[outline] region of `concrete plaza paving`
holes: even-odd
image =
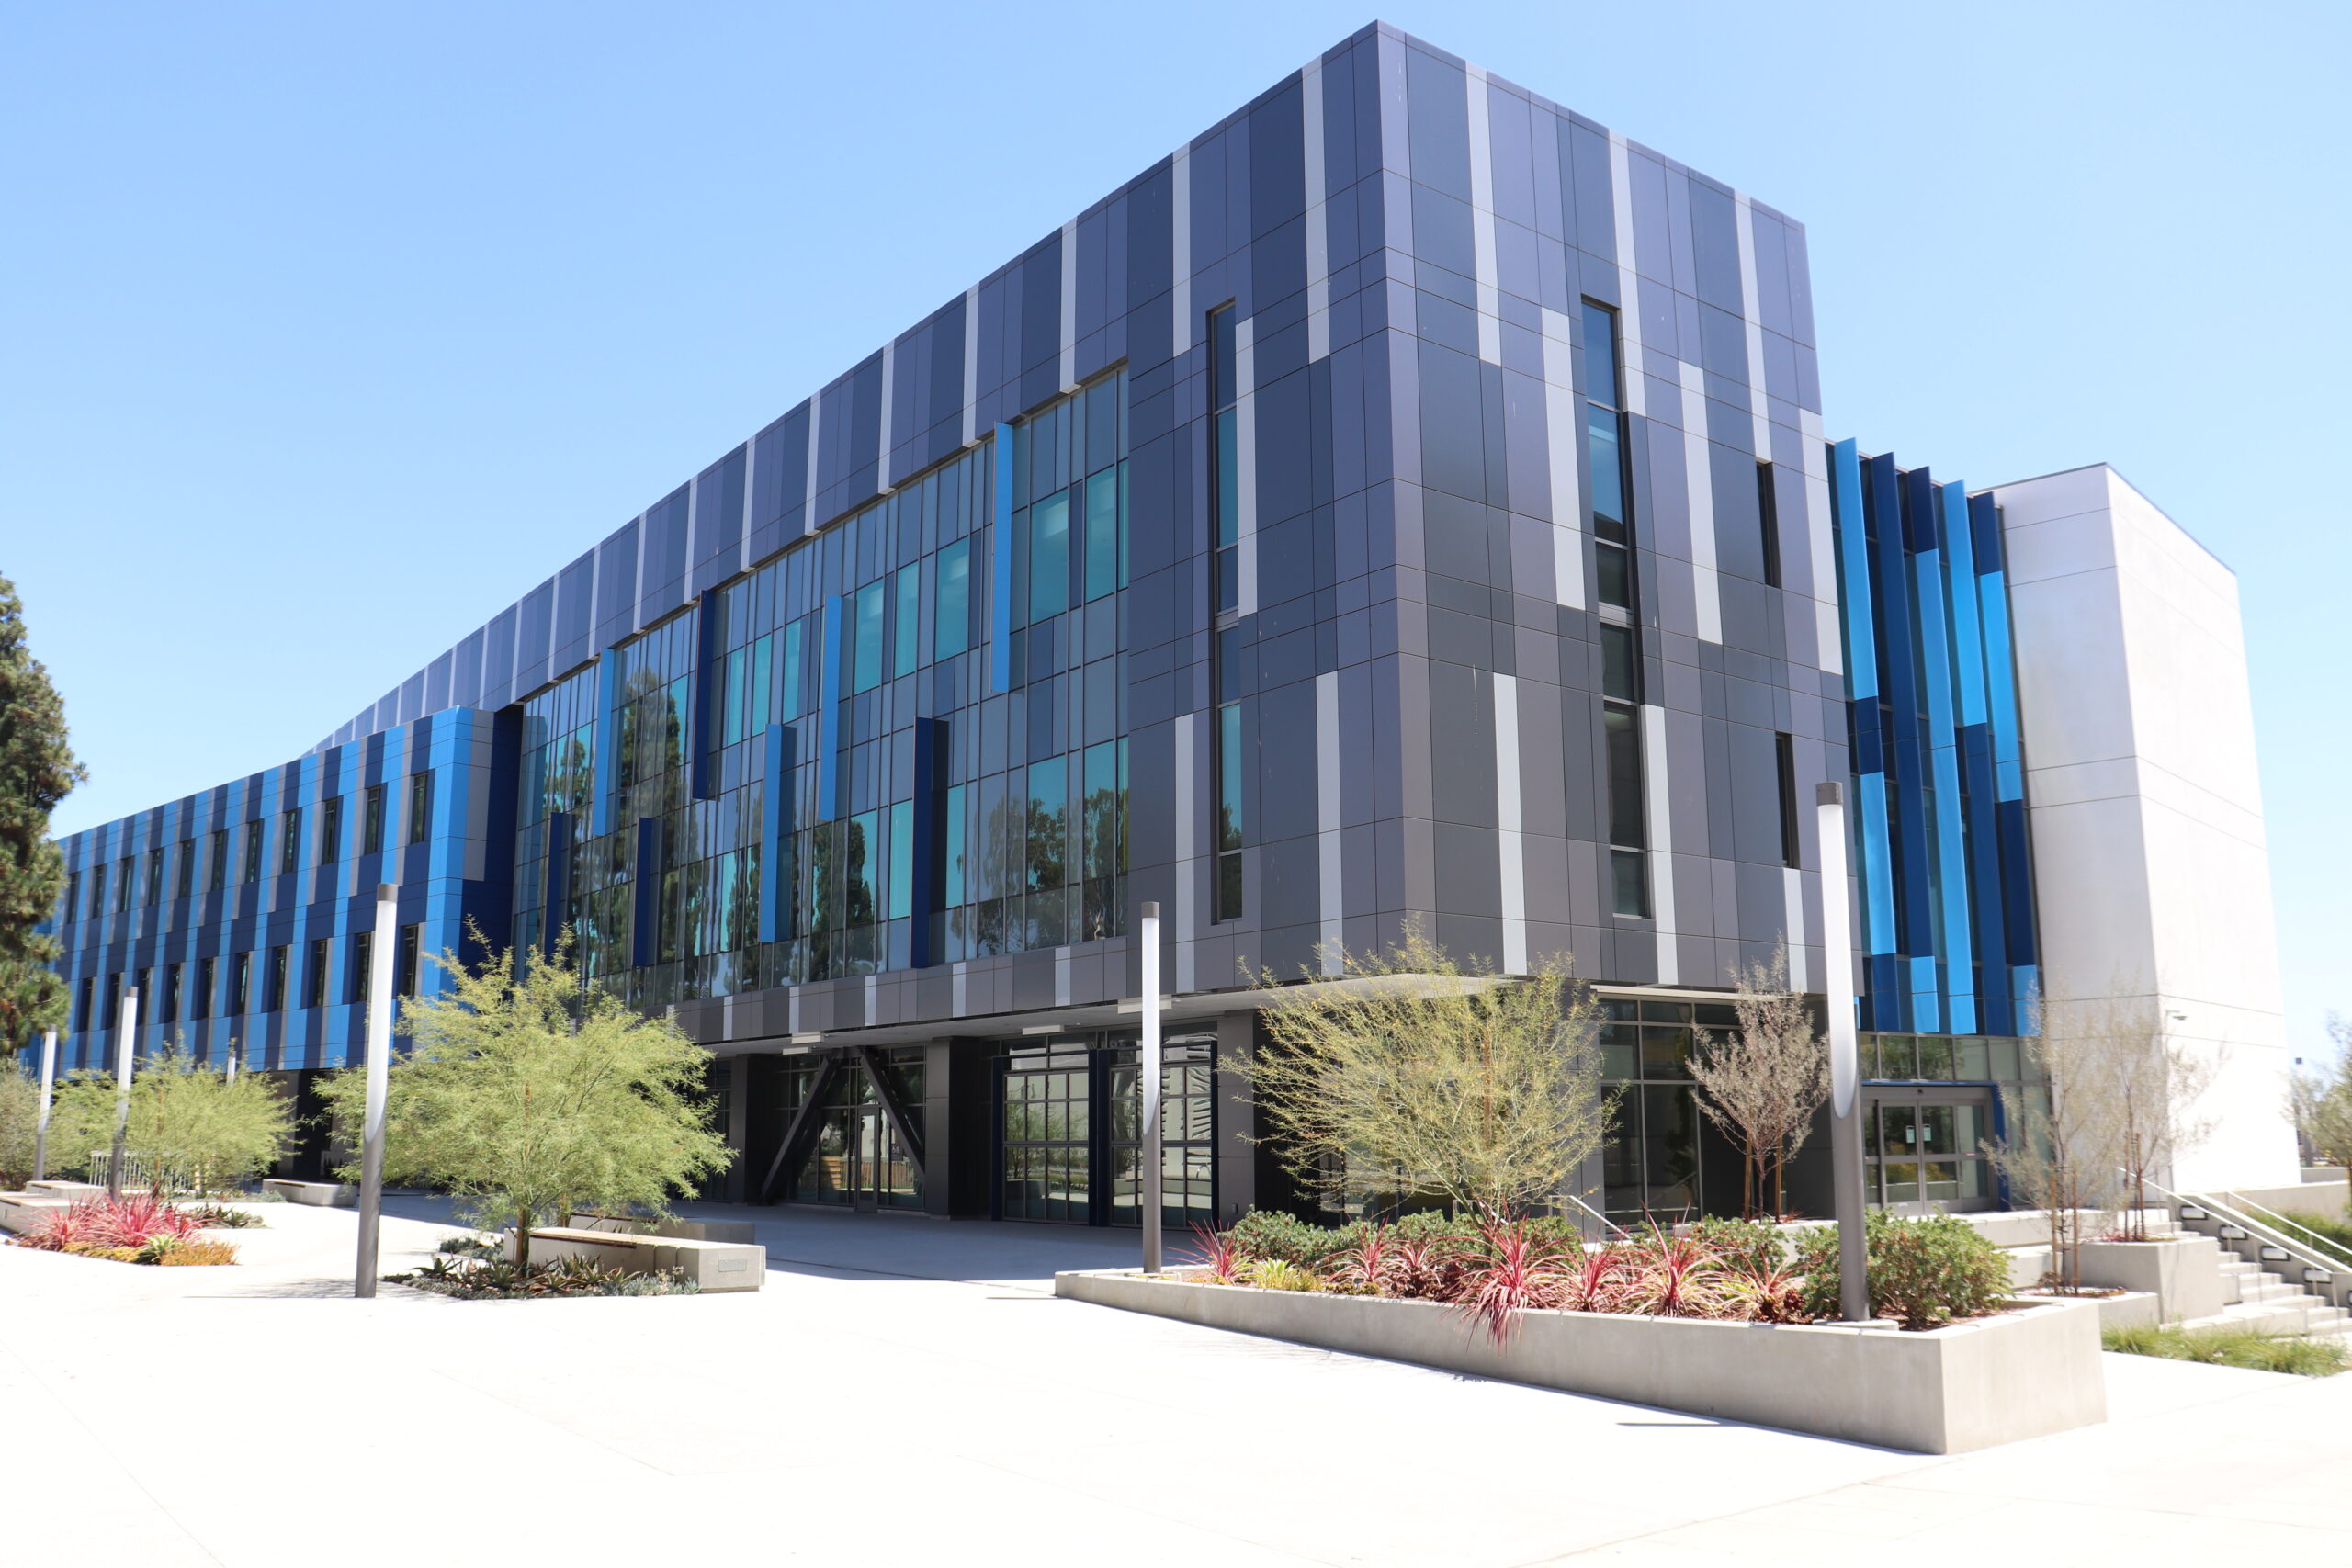
[[[1952,1461],[1926,1458],[1349,1357],[1052,1299],[1053,1270],[1127,1262],[1132,1238],[1052,1228],[759,1210],[703,1212],[755,1219],[771,1264],[763,1292],[691,1298],[471,1303],[392,1288],[370,1303],[347,1300],[352,1214],[272,1204],[235,1269],[150,1269],[0,1247],[0,1405],[10,1438],[0,1561],[10,1568],[563,1563],[836,1562],[850,1564],[1435,1564],[1500,1568],[1561,1562],[1963,1564],[2019,1553],[2103,1564],[2341,1560],[2352,1541],[2352,1375],[2319,1382],[2109,1356],[2110,1423]],[[385,1268],[411,1265],[447,1233],[443,1204],[395,1198],[386,1223]]]

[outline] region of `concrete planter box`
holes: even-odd
[[[2153,1295],[2158,1320],[2199,1319],[2218,1315],[2223,1309],[2220,1243],[2207,1236],[2187,1236],[2149,1242],[2092,1242],[2082,1244],[2079,1258],[2080,1276],[2084,1284]],[[2108,1316],[2110,1326],[2118,1320]]]
[[[534,1264],[583,1257],[605,1268],[616,1268],[627,1273],[651,1273],[670,1269],[680,1270],[705,1292],[754,1291],[763,1287],[766,1259],[763,1247],[689,1238],[635,1235],[592,1230],[553,1227],[531,1230],[531,1254]],[[515,1253],[511,1235],[506,1247],[510,1260]]]
[[[1831,1325],[1789,1326],[1557,1312],[1524,1313],[1511,1344],[1499,1349],[1448,1306],[1424,1302],[1207,1285],[1118,1270],[1057,1274],[1057,1295],[1211,1326],[1476,1375],[1919,1452],[1958,1453],[2099,1422],[2107,1416],[2098,1313],[2090,1302],[2022,1303],[2010,1314],[1925,1333]]]
[[[357,1187],[329,1183],[310,1182],[270,1178],[263,1182],[264,1190],[288,1202],[312,1206],[350,1208],[356,1206],[358,1196]]]
[[[714,1221],[673,1218],[654,1222],[631,1217],[582,1212],[571,1214],[571,1229],[616,1234],[708,1241],[748,1246],[757,1241],[753,1221]]]

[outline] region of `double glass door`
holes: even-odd
[[[1991,1093],[1985,1089],[1924,1086],[1874,1089],[1867,1093],[1864,1129],[1866,1191],[1871,1202],[1891,1208],[1923,1207],[1944,1212],[1963,1212],[1993,1208],[1996,1197],[1984,1145],[1996,1134]]]

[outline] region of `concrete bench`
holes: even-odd
[[[30,1196],[65,1199],[70,1201],[91,1200],[106,1197],[107,1190],[104,1185],[78,1181],[55,1179],[28,1181],[24,1191]]]
[[[571,1229],[745,1245],[755,1243],[755,1225],[750,1221],[712,1221],[673,1217],[655,1222],[630,1216],[580,1211],[571,1216]]]
[[[0,1229],[17,1235],[27,1234],[43,1224],[50,1215],[69,1211],[77,1199],[39,1191],[0,1192]]]
[[[766,1259],[763,1247],[684,1237],[653,1236],[565,1227],[547,1227],[531,1231],[531,1256],[535,1264],[582,1257],[599,1265],[636,1275],[676,1269],[707,1292],[759,1290],[763,1286]],[[514,1258],[514,1242],[509,1238],[507,1257]]]
[[[358,1188],[341,1184],[270,1179],[263,1181],[264,1190],[288,1202],[311,1206],[355,1208],[358,1198]]]

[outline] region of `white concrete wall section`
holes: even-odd
[[[2178,1156],[2175,1186],[2272,1185],[2295,1179],[2295,1145],[2282,1110],[2286,1049],[2269,872],[2235,577],[2110,468],[2098,465],[1996,488],[2007,546],[2046,1003],[2052,1013],[2113,998],[2155,1006],[2178,1042],[2214,1063],[2214,1079],[2193,1113],[2212,1131]]]

